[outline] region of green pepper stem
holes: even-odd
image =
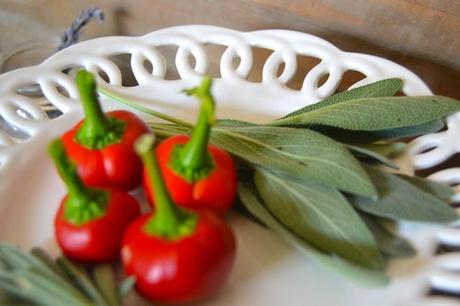
[[[91,198],[91,191],[85,186],[80,178],[77,173],[77,170],[75,166],[69,159],[66,154],[64,145],[58,138],[50,143],[48,150],[51,157],[58,171],[68,190],[69,198],[76,202],[82,204],[88,202]]]
[[[210,90],[212,83],[212,79],[208,77],[205,77],[199,86],[185,91],[188,95],[192,95],[198,98],[201,103],[200,111],[197,123],[193,129],[191,138],[181,151],[179,156],[183,167],[193,170],[200,169],[207,165],[209,158],[207,149],[211,126],[214,124],[215,119],[214,115],[215,109],[215,102],[210,92]]]
[[[176,206],[166,188],[153,148],[155,137],[150,134],[145,134],[136,141],[134,146],[137,153],[141,158],[147,171],[151,186],[153,186],[153,192],[155,199],[155,215],[147,222],[146,227],[147,232],[169,238],[173,238],[183,233],[182,226],[189,217],[193,217],[195,216],[185,212]]]
[[[79,70],[76,76],[76,81],[85,114],[85,120],[81,127],[79,132],[81,136],[87,139],[101,137],[103,137],[109,133],[111,129],[111,125],[103,111],[96,94],[96,83],[92,74],[85,70]]]
[[[173,117],[143,106],[142,106],[141,102],[137,102],[123,97],[103,87],[99,86],[96,91],[103,96],[110,99],[115,102],[122,104],[146,114],[150,115],[169,122],[173,123],[177,125],[182,126],[192,127],[192,124],[182,120]],[[153,100],[152,103],[156,103]]]

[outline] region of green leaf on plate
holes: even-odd
[[[372,131],[393,129],[424,124],[444,117],[455,112],[460,111],[460,103],[454,99],[442,96],[426,96],[414,97],[403,96],[399,97],[375,97],[355,99],[332,105],[309,112],[283,119],[278,120],[272,123],[272,125],[319,125],[330,126],[349,130],[366,131]]]
[[[38,259],[40,262],[44,264],[56,274],[60,276],[63,279],[67,279],[67,276],[60,266],[54,261],[52,257],[41,248],[37,247],[35,247],[31,249],[31,255]]]
[[[349,195],[349,200],[358,209],[373,215],[384,217],[395,220],[403,219],[408,220],[438,223],[452,222],[458,219],[457,213],[448,204],[436,197],[418,188],[399,176],[383,172],[369,166],[365,166],[367,171],[378,191],[379,195],[379,199],[375,200],[359,196]]]
[[[295,177],[306,178],[349,192],[371,197],[375,196],[376,192],[374,187],[356,159],[343,145],[325,136],[310,130],[302,130],[290,128],[279,128],[256,126],[255,127],[214,129],[211,135],[211,142],[231,153],[254,164],[276,169]]]
[[[220,119],[216,120],[216,126],[219,127],[251,127],[258,126],[258,124],[248,122],[239,120],[229,119]]]
[[[455,194],[455,192],[449,185],[437,182],[420,177],[404,175],[398,175],[397,176],[405,180],[420,189],[444,201],[449,201]]]
[[[433,133],[439,131],[444,126],[444,122],[439,119],[420,125],[391,129],[375,131],[353,131],[332,127],[315,125],[308,128],[328,136],[338,141],[346,143],[365,143],[383,140],[392,140],[410,137],[413,137],[429,133]]]
[[[339,191],[308,181],[298,181],[258,168],[255,174],[254,180],[258,191],[272,214],[286,227],[305,240],[324,252],[335,254],[347,260],[369,268],[376,269],[383,267],[383,262],[374,239],[372,235],[353,208]]]
[[[377,162],[384,165],[394,169],[398,169],[398,166],[392,161],[383,155],[380,154],[373,150],[369,149],[368,149],[364,146],[353,145],[347,144],[347,148],[349,148],[354,155],[359,158],[368,158]]]
[[[361,216],[373,234],[377,242],[379,248],[383,254],[389,257],[410,257],[416,254],[416,251],[410,243],[410,242],[403,238],[396,235],[391,232],[380,222],[378,217],[373,216],[362,213]]]
[[[99,264],[93,268],[92,273],[92,279],[98,290],[109,306],[121,306],[120,294],[118,290],[118,286],[115,280],[114,272],[110,264]]]
[[[401,142],[383,142],[385,143],[380,142],[380,143],[355,144],[354,145],[366,150],[375,152],[376,153],[382,156],[389,158],[397,155],[403,152],[405,149],[407,145],[405,143]]]
[[[346,101],[360,98],[393,96],[396,92],[400,90],[402,86],[402,80],[395,78],[391,78],[389,79],[382,80],[371,84],[352,89],[335,94],[319,102],[305,107],[295,111],[283,117],[284,118],[292,117],[297,115],[315,110]]]
[[[76,286],[97,305],[104,306],[109,306],[108,302],[105,299],[102,294],[95,286],[94,282],[91,280],[87,270],[79,264],[73,262],[66,258],[61,256],[57,259],[57,263],[64,271]]]
[[[318,250],[310,244],[298,236],[291,232],[283,225],[275,219],[255,195],[256,191],[252,188],[246,185],[240,184],[238,190],[239,196],[242,202],[249,211],[263,223],[276,233],[289,244],[310,258],[312,258],[331,270],[354,280],[362,285],[373,286],[385,286],[390,280],[382,272],[374,270],[367,269],[361,266],[348,262],[337,257],[331,256]]]

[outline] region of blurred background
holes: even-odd
[[[406,66],[426,81],[435,93],[460,98],[460,0],[325,0],[321,1],[299,0],[153,0],[82,0],[78,1],[62,0],[0,0],[0,56],[8,54],[17,47],[25,44],[31,47],[29,51],[11,57],[3,67],[3,71],[40,62],[55,50],[56,42],[82,9],[97,6],[105,13],[105,21],[101,23],[91,23],[86,27],[80,40],[109,35],[141,35],[165,27],[184,24],[208,24],[228,27],[245,31],[274,28],[295,30],[314,34],[328,40],[343,50],[366,53],[384,57]],[[263,50],[258,50],[255,56],[266,57]],[[300,75],[298,80],[292,82],[301,84]],[[352,79],[360,76],[350,75]]]

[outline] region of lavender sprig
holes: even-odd
[[[58,47],[58,50],[61,50],[69,46],[78,42],[82,30],[89,22],[93,21],[102,22],[105,18],[102,10],[96,7],[92,7],[83,10],[78,17],[74,20],[69,28],[65,31],[61,37],[61,41]]]

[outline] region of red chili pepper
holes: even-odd
[[[200,86],[186,91],[189,95],[193,95],[201,100],[200,114],[191,136],[180,135],[171,137],[162,142],[156,149],[156,155],[167,187],[173,199],[178,205],[192,209],[209,209],[221,215],[225,214],[231,206],[236,195],[237,189],[237,179],[236,170],[231,156],[223,150],[208,143],[211,125],[213,124],[215,103],[210,92],[212,80],[206,77]],[[153,188],[144,170],[144,188],[150,203],[154,202]]]
[[[141,184],[142,165],[140,160],[133,150],[133,143],[139,136],[151,130],[134,114],[127,111],[115,111],[104,113],[98,101],[96,94],[96,85],[93,75],[83,70],[77,73],[76,79],[84,109],[86,118],[80,122],[73,128],[64,134],[61,138],[70,158],[76,163],[79,176],[87,186],[106,188],[114,188],[126,190],[132,190]]]
[[[135,146],[142,159],[156,195],[155,213],[145,215],[135,220],[128,229],[123,240],[122,257],[125,273],[136,276],[136,289],[144,297],[154,302],[169,303],[190,303],[207,297],[220,288],[228,276],[234,261],[235,249],[235,243],[233,233],[221,217],[209,211],[192,212],[175,205],[166,188],[156,159],[152,153],[154,138],[151,134],[140,138]]]
[[[50,143],[49,152],[62,178],[68,189],[68,194],[63,200],[55,217],[55,236],[65,256],[75,260],[86,262],[111,262],[119,256],[122,238],[125,230],[131,221],[140,215],[139,205],[135,199],[125,192],[113,189],[105,190],[86,187],[78,176],[75,165],[66,155],[64,146],[59,139]]]

